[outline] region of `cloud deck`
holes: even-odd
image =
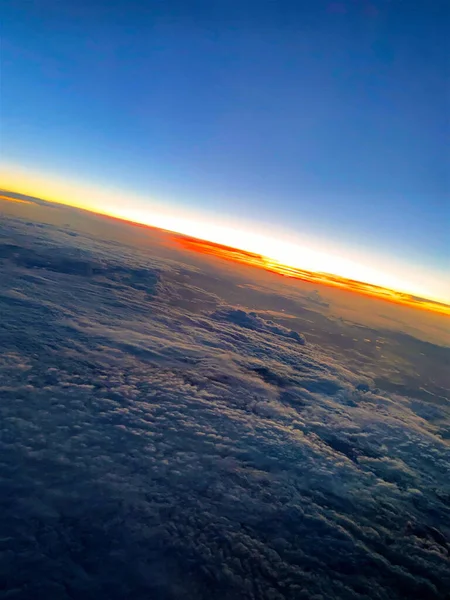
[[[450,491],[449,406],[443,373],[449,350],[442,345],[386,330],[364,329],[395,364],[396,380],[374,359],[366,370],[354,366],[368,361],[360,353],[372,344],[362,339],[348,350],[356,325],[343,329],[342,346],[332,331],[324,344],[317,337],[330,302],[308,287],[298,313],[311,322],[307,332],[292,312],[297,300],[276,286],[276,278],[243,283],[242,274],[218,263],[199,266],[198,259],[149,238],[147,245],[133,239],[126,224],[114,224],[116,239],[98,239],[86,215],[77,230],[58,224],[4,214],[0,224],[0,336],[2,348],[0,359],[0,597],[74,599],[177,598],[208,599],[445,599],[450,588]],[[412,364],[398,354],[408,344],[434,363],[434,385],[426,391]]]

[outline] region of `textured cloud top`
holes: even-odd
[[[170,248],[162,235],[115,223],[102,225],[79,215],[76,228],[64,224],[75,220],[60,207],[60,223],[42,206],[32,221],[4,213],[0,225],[0,534],[0,597],[74,599],[328,599],[445,599],[450,588],[450,424],[446,369],[449,348],[389,328],[376,329],[331,315],[330,304],[315,287],[293,288],[271,275],[253,279],[251,268],[237,272],[229,265],[207,261]]]

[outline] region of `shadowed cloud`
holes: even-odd
[[[379,331],[334,318],[332,304],[308,289],[280,288],[279,277],[243,266],[245,277],[221,261],[197,263],[198,255],[174,249],[143,229],[83,215],[76,230],[66,228],[67,212],[51,212],[59,224],[45,223],[46,207],[40,207],[42,222],[21,218],[21,204],[14,205],[15,215],[5,215],[0,222],[0,338],[3,344],[0,359],[0,597],[111,600],[156,598],[300,600],[320,599],[445,600],[450,586],[449,433],[450,416],[445,375],[448,348],[388,330]],[[434,364],[433,382],[425,382],[418,372],[422,363]],[[109,235],[95,235],[101,225]]]

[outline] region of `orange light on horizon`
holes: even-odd
[[[431,295],[418,286],[379,267],[374,268],[367,263],[360,263],[330,248],[325,252],[316,246],[273,237],[268,232],[260,233],[249,227],[243,229],[242,224],[230,221],[216,222],[205,220],[204,215],[189,212],[173,204],[114,189],[109,190],[97,185],[74,184],[39,173],[32,173],[22,168],[0,166],[0,189],[37,197],[50,201],[71,206],[104,215],[158,228],[214,244],[233,248],[263,257],[268,269],[298,278],[299,271],[322,274],[335,278],[334,286],[345,285],[337,281],[370,282],[363,285],[395,291],[394,295],[417,296]],[[443,298],[436,296],[428,301],[433,305],[441,302]]]
[[[29,204],[29,205],[33,204],[32,202],[27,200],[15,198],[9,196],[3,195],[0,194],[0,200],[2,200],[15,203],[24,204]]]
[[[282,264],[268,257],[213,243],[174,234],[173,240],[185,249],[225,260],[232,261],[263,269],[285,277],[301,280],[306,282],[340,288],[345,290],[397,304],[428,311],[450,317],[450,305],[415,297],[411,295],[363,282],[348,279],[326,273],[310,272]]]

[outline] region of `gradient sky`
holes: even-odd
[[[2,4],[1,158],[5,168],[17,167],[66,182],[82,193],[88,185],[131,192],[124,205],[140,212],[153,210],[153,199],[178,214],[190,214],[216,226],[225,223],[297,243],[362,263],[367,269],[367,281],[374,269],[407,291],[442,300],[450,300],[448,268],[449,190],[449,47],[447,42],[450,5],[446,0],[350,0],[339,2],[312,0],[175,0],[138,2],[122,0],[8,0]]]

